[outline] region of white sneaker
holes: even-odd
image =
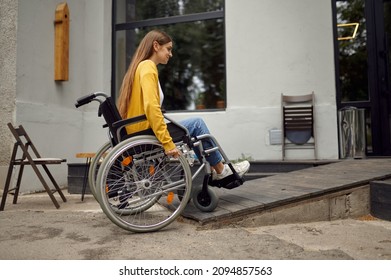
[[[250,163],[246,160],[241,162],[233,164],[232,165],[233,167],[240,177],[247,173],[250,167]],[[232,172],[230,168],[227,164],[224,164],[224,169],[222,173],[218,174],[214,171],[213,172],[212,176],[212,180],[220,180],[232,174]]]

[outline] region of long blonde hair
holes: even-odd
[[[140,62],[144,61],[152,56],[154,51],[153,44],[155,41],[162,45],[166,44],[172,41],[171,37],[163,31],[157,30],[153,30],[147,33],[140,43],[133,56],[131,62],[125,75],[120,89],[120,94],[118,100],[118,106],[119,112],[122,118],[125,119],[127,115],[127,112],[131,96],[133,83],[135,76],[136,69]]]

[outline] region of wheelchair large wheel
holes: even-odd
[[[135,232],[143,232],[156,231],[168,225],[178,217],[186,206],[191,194],[192,177],[188,162],[182,155],[177,159],[173,159],[166,156],[162,146],[154,136],[136,136],[120,143],[111,150],[104,160],[99,169],[96,184],[96,189],[102,209],[111,221],[120,227]]]
[[[104,158],[112,146],[110,141],[108,141],[102,146],[101,146],[92,159],[89,167],[88,180],[91,192],[96,200],[99,202],[96,190],[96,179],[99,167]]]

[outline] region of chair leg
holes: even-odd
[[[15,190],[15,192],[13,200],[13,204],[16,204],[17,202],[19,192],[21,183],[21,181],[24,169],[24,165],[22,165],[24,164],[20,165],[20,167],[19,171],[16,185]]]
[[[56,190],[59,194],[63,201],[64,202],[68,201],[66,199],[66,198],[58,185],[54,178],[49,170],[46,165],[42,165],[47,174],[54,186]]]
[[[5,185],[3,192],[3,194],[0,206],[0,211],[4,211],[6,200],[8,193],[10,190],[9,188],[11,181],[14,166],[14,161],[16,157],[18,147],[18,143],[15,143],[13,149],[10,162]]]
[[[42,175],[35,164],[31,164],[32,167],[36,174],[40,180],[43,186],[51,199],[53,203],[57,209],[61,207],[60,206],[57,201],[49,187],[44,179]]]
[[[6,200],[9,190],[10,183],[12,175],[13,168],[13,164],[11,163],[10,163],[6,180],[5,186],[3,192],[3,194],[0,206],[0,211],[4,211]]]

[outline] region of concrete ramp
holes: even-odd
[[[209,213],[198,211],[191,202],[183,213],[184,217],[197,221],[202,225],[215,222],[223,222],[229,220],[246,218],[254,214],[270,214],[266,224],[295,222],[311,220],[327,220],[339,218],[344,215],[348,216],[361,215],[369,212],[369,183],[374,180],[379,181],[391,178],[391,158],[377,158],[375,159],[347,160],[328,164],[258,179],[247,181],[241,186],[233,190],[215,189],[219,196],[219,204],[215,211]],[[280,217],[275,213],[281,211]],[[356,196],[351,195],[356,192]]]

